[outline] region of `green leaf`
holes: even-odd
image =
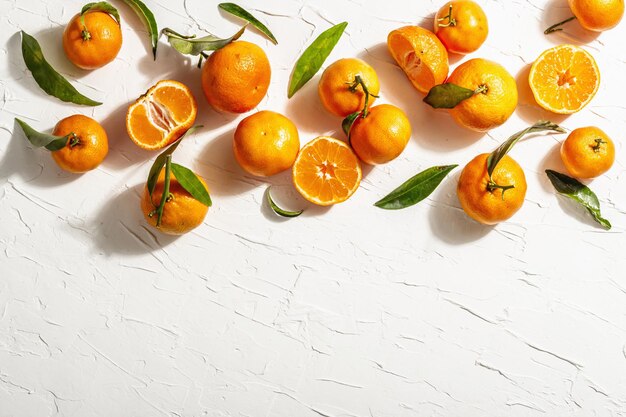
[[[184,189],[190,193],[192,197],[208,207],[212,206],[212,202],[208,191],[197,176],[193,171],[181,165],[172,162],[171,167],[172,171],[178,182]]]
[[[118,24],[121,25],[121,21],[120,16],[118,10],[114,6],[109,3],[105,1],[99,2],[94,2],[86,4],[82,9],[80,13],[83,17],[86,13],[99,11],[107,13],[114,17]]]
[[[164,151],[158,155],[150,169],[147,181],[147,185],[149,193],[151,197],[155,187],[157,181],[162,169],[165,164],[167,159],[176,149],[182,140],[189,135],[190,135],[196,130],[202,127],[202,125],[192,127],[183,134],[180,138],[175,141]]]
[[[430,89],[427,96],[422,100],[434,108],[440,108],[451,109],[458,105],[462,101],[472,97],[475,93],[475,91],[450,83],[446,83],[437,85]]]
[[[321,33],[303,53],[295,64],[288,91],[288,98],[290,98],[316,74],[339,40],[345,29],[348,23],[342,22]]]
[[[342,122],[342,129],[348,138],[349,138],[352,126],[358,117],[362,112],[363,111],[357,111],[345,117]]]
[[[23,121],[17,118],[14,119],[22,129],[25,135],[32,145],[36,147],[44,147],[51,151],[56,151],[61,149],[66,146],[68,140],[72,133],[65,136],[56,136],[47,134],[37,131]]]
[[[446,176],[459,165],[455,165],[438,166],[432,167],[425,170],[412,177],[390,193],[385,197],[374,204],[376,206],[383,209],[392,210],[402,209],[413,205],[428,197],[439,185]]]
[[[218,7],[227,12],[231,14],[247,21],[268,37],[275,45],[278,44],[277,40],[269,29],[262,23],[246,10],[236,4],[232,3],[220,3]]]
[[[565,133],[566,131],[555,123],[548,121],[542,120],[527,128],[514,134],[489,155],[487,159],[487,169],[489,177],[491,178],[493,171],[499,162],[513,147],[523,136],[532,133],[544,131],[551,131],[559,133]]]
[[[124,0],[125,3],[131,7],[144,23],[144,24],[148,30],[150,35],[154,59],[156,60],[156,54],[158,42],[159,35],[158,28],[154,15],[150,9],[140,0]]]
[[[22,41],[21,45],[23,58],[27,67],[31,72],[38,85],[48,94],[58,98],[65,102],[71,102],[77,104],[93,106],[101,105],[101,103],[90,99],[80,93],[61,75],[45,60],[40,46],[36,39],[23,31],[21,31]]]
[[[290,218],[297,217],[303,213],[303,210],[295,211],[291,211],[285,210],[279,207],[273,200],[270,193],[270,187],[268,187],[266,192],[267,198],[268,203],[273,211],[278,215],[283,217]]]
[[[545,172],[558,193],[571,199],[577,202],[587,209],[594,219],[597,222],[607,230],[611,228],[610,222],[602,217],[601,214],[599,201],[595,193],[589,188],[577,180],[564,174],[548,169]]]
[[[195,35],[189,36],[182,35],[168,28],[164,28],[161,32],[161,34],[167,36],[168,41],[172,47],[182,54],[196,56],[206,51],[213,51],[223,47],[240,37],[244,33],[246,26],[243,26],[239,31],[229,38],[222,39],[210,34],[201,38],[196,38]]]

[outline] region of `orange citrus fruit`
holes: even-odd
[[[374,165],[387,163],[400,155],[405,148],[411,136],[411,125],[405,113],[397,107],[387,104],[382,104],[371,108],[364,117],[359,115],[350,129],[350,143],[357,156],[365,163]]]
[[[447,82],[479,92],[450,109],[450,114],[459,125],[477,131],[487,131],[504,123],[513,114],[518,102],[518,92],[515,80],[511,74],[502,66],[494,62],[484,59],[476,58],[465,62],[456,68],[448,78]]]
[[[318,93],[322,103],[329,112],[340,117],[344,117],[355,112],[362,110],[365,104],[365,93],[362,86],[355,82],[357,74],[361,79],[370,94],[368,104],[371,105],[378,94],[380,89],[378,77],[374,69],[362,60],[354,58],[347,58],[338,60],[329,66],[322,74],[318,87]]]
[[[447,50],[436,35],[426,29],[416,26],[406,26],[389,32],[387,43],[391,55],[407,76],[415,88],[422,93],[426,93],[434,86],[444,82],[448,74],[449,67]]]
[[[235,157],[242,168],[253,175],[262,176],[271,176],[292,167],[300,148],[299,135],[296,127],[290,119],[278,113],[270,111],[261,111],[243,119],[237,127],[234,134],[233,149]]]
[[[202,72],[202,87],[209,104],[219,111],[234,113],[243,113],[251,110],[258,105],[266,94],[269,86],[271,75],[271,69],[269,61],[263,49],[252,43],[244,41],[235,41],[212,53],[204,65]]]
[[[571,114],[580,110],[590,102],[597,92],[600,82],[600,73],[593,56],[581,48],[573,45],[559,45],[543,52],[532,65],[529,74],[529,83],[535,99],[540,106],[549,111],[561,114]]]
[[[149,150],[158,150],[173,142],[186,132],[194,123],[197,113],[197,105],[192,93],[188,87],[179,82],[171,80],[162,80],[152,87],[129,107],[126,118],[126,126],[129,137],[141,148]]]
[[[502,158],[496,166],[490,180],[487,170],[487,159],[489,154],[485,153],[477,156],[467,164],[461,173],[457,187],[457,195],[464,211],[473,219],[483,224],[492,225],[508,219],[514,215],[521,207],[524,201],[527,188],[524,172],[517,162],[507,155]],[[500,188],[494,188],[494,184],[501,187],[513,187],[508,189]]]
[[[623,0],[569,0],[569,6],[579,22],[585,28],[592,31],[604,31],[612,28],[618,25],[624,14],[625,5]]]
[[[170,197],[166,202],[164,206],[161,222],[158,228],[161,232],[172,235],[181,235],[199,226],[203,221],[208,211],[208,207],[192,197],[190,193],[183,188],[177,180],[173,172],[171,172],[169,193]],[[152,226],[156,228],[158,216],[155,210],[159,207],[164,188],[165,168],[160,173],[151,198],[147,186],[145,187],[141,201],[141,209],[148,223]],[[199,175],[198,178],[205,187],[207,187],[205,182]]]
[[[435,17],[434,26],[434,32],[449,52],[460,54],[467,54],[476,51],[483,44],[487,37],[488,33],[488,25],[487,18],[482,8],[475,1],[469,0],[454,0],[448,2],[440,8]]]
[[[63,136],[70,135],[67,142],[66,146],[59,150],[51,152],[51,154],[56,163],[64,170],[75,173],[82,173],[96,168],[104,159],[108,152],[108,138],[106,133],[102,126],[96,121],[89,117],[82,115],[74,115],[63,119],[58,122],[52,134],[56,136]]]
[[[63,48],[68,59],[79,68],[90,70],[104,66],[114,60],[122,46],[122,34],[120,25],[115,18],[106,12],[96,11],[84,13],[84,27],[79,13],[70,20],[63,33]]]
[[[306,200],[318,205],[327,206],[345,201],[358,189],[362,176],[362,171],[357,157],[346,143],[327,136],[321,136],[307,143],[300,151],[293,166],[292,176],[295,187]]]
[[[615,159],[615,147],[613,141],[607,136],[605,132],[596,127],[584,127],[573,130],[562,144],[560,152],[562,160],[569,173],[575,177],[583,179],[589,179],[597,177],[609,170],[613,164]]]

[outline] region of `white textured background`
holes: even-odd
[[[350,200],[329,210],[309,206],[293,191],[288,173],[263,181],[246,175],[233,160],[230,138],[240,117],[217,114],[208,107],[200,89],[200,70],[161,42],[158,60],[153,63],[143,25],[129,8],[115,0],[122,14],[124,43],[116,61],[92,73],[74,69],[60,48],[63,27],[84,3],[73,0],[0,0],[0,357],[0,417],[51,416],[268,416],[291,417],[517,416],[626,416],[626,215],[623,133],[626,127],[624,92],[626,24],[595,37],[570,24],[566,32],[545,38],[541,29],[569,15],[565,0],[482,0],[490,25],[490,38],[473,57],[491,58],[503,64],[519,80],[521,101],[516,114],[504,125],[481,138],[455,126],[446,113],[429,110],[388,55],[385,42],[388,31],[406,24],[432,25],[432,15],[444,1],[400,0],[240,1],[272,29],[280,42],[275,47],[252,29],[243,38],[260,44],[269,54],[273,72],[269,94],[258,107],[283,112],[299,126],[302,144],[323,132],[339,136],[340,120],[325,113],[316,95],[318,76],[288,102],[286,85],[295,60],[313,37],[331,25],[348,19],[348,30],[325,64],[354,55],[368,61],[380,75],[383,101],[398,105],[409,114],[415,134],[401,157],[384,167],[368,168],[360,189]],[[558,155],[559,136],[547,136],[521,142],[511,154],[525,169],[529,186],[525,206],[512,220],[490,229],[473,222],[460,210],[454,189],[460,168],[425,202],[404,211],[387,212],[371,204],[418,171],[435,164],[465,163],[478,153],[487,152],[511,134],[541,118],[551,118],[569,129],[597,124],[617,142],[617,160],[611,172],[591,183],[614,227],[609,233],[599,229],[581,209],[555,196],[543,169],[564,170]],[[202,226],[178,239],[163,236],[146,226],[139,208],[139,194],[155,153],[141,151],[127,138],[123,120],[128,103],[163,77],[184,81],[194,90],[200,106],[198,122],[207,128],[181,145],[174,159],[197,170],[208,182],[215,202]],[[584,111],[567,118],[547,114],[533,104],[525,81],[529,64],[547,47],[564,42],[582,44],[595,56],[604,78],[597,96]],[[78,177],[61,171],[44,150],[32,148],[13,124],[17,116],[41,130],[51,129],[58,120],[78,111],[102,122],[110,137],[110,153],[99,169]],[[39,91],[20,54],[20,28],[37,37],[49,61],[87,95],[106,103],[96,109],[65,104]],[[220,14],[213,0],[146,0],[160,24],[188,34],[205,30],[228,37],[240,23]],[[274,217],[261,202],[268,182],[282,206],[307,209],[302,217],[286,221]]]

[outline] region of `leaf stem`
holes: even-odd
[[[439,27],[448,27],[452,26],[452,27],[456,26],[456,21],[452,16],[452,12],[453,6],[451,3],[449,7],[448,15],[445,16],[441,18],[438,18],[437,21],[439,22],[443,21],[447,19],[448,23],[445,24],[439,23],[438,24]]]
[[[157,216],[156,228],[160,226],[163,214],[164,209],[166,202],[170,200],[170,187],[171,165],[171,161],[172,157],[171,154],[166,157],[164,187],[159,206],[156,210]]]
[[[571,17],[553,25],[546,29],[544,32],[546,35],[557,31],[561,31],[564,29],[560,27],[578,17],[574,16]]]

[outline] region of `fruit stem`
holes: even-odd
[[[361,117],[365,118],[367,115],[369,100],[370,95],[376,98],[380,97],[370,93],[366,85],[362,79],[360,75],[357,74],[353,83],[348,83],[350,92],[355,93],[358,86],[361,85],[365,95],[364,107],[361,113]]]
[[[481,94],[485,94],[488,92],[489,88],[484,84],[482,84],[478,86],[478,88],[474,91],[474,95]]]
[[[500,185],[496,183],[491,179],[490,179],[487,184],[487,188],[486,186],[487,191],[492,192],[496,190],[497,189],[501,189],[502,191],[502,200],[504,200],[504,193],[509,189],[515,188],[515,186],[513,185],[505,185],[507,186]]]
[[[439,27],[448,27],[452,26],[452,27],[456,26],[456,21],[452,16],[452,11],[453,7],[450,3],[448,15],[445,16],[441,18],[438,18],[437,21],[439,22],[443,21],[447,19],[448,23],[445,24],[439,23],[438,24]]]
[[[167,201],[171,200],[170,195],[170,185],[171,165],[171,161],[172,157],[171,154],[166,157],[164,187],[159,206],[156,210],[157,216],[158,214],[156,225],[157,228],[160,227],[161,221],[163,215],[164,207]]]
[[[553,25],[546,29],[544,32],[546,35],[557,31],[561,31],[564,29],[561,26],[577,18],[576,16],[571,17]]]
[[[72,148],[80,144],[81,142],[79,137],[73,132],[72,131],[71,136],[69,142],[69,147]]]
[[[597,153],[600,151],[602,143],[603,144],[604,144],[608,143],[601,138],[597,138],[593,141],[595,141],[595,145],[592,146],[593,151],[596,153]]]

